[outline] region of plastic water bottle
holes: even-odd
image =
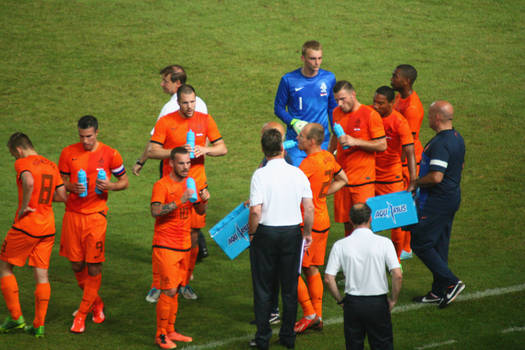
[[[193,150],[195,146],[195,134],[190,128],[188,132],[187,131],[187,136],[186,143],[189,144],[192,150],[190,153],[190,158],[195,158],[195,154],[194,154]]]
[[[100,169],[98,170],[97,179],[102,180],[106,180],[107,176],[106,177],[106,172],[102,169]],[[102,191],[95,187],[95,192],[99,195],[103,194],[103,191]]]
[[[188,177],[186,182],[187,188],[191,189],[193,190],[193,194],[189,197],[189,201],[193,203],[194,203],[198,200],[197,193],[196,185],[194,179],[190,177]]]
[[[82,184],[84,186],[85,190],[77,195],[80,197],[86,197],[88,193],[88,189],[87,178],[86,172],[82,169],[81,168],[78,172],[78,183]]]
[[[337,137],[338,138],[344,135],[345,135],[345,133],[341,125],[337,123],[334,123],[333,129]],[[349,149],[349,146],[343,146],[343,149]]]
[[[296,146],[297,146],[297,141],[293,140],[287,140],[283,142],[283,146],[284,150],[288,150]]]

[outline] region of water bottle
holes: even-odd
[[[98,170],[97,179],[102,180],[106,180],[107,176],[106,177],[106,172],[102,169],[100,169]],[[99,195],[103,194],[103,191],[102,191],[95,187],[95,192]]]
[[[293,140],[287,140],[283,142],[283,146],[284,150],[288,150],[296,146],[297,146],[297,141]]]
[[[194,203],[198,200],[197,193],[196,185],[194,179],[190,177],[188,177],[186,182],[187,188],[188,188],[193,190],[193,194],[189,197],[189,201],[192,203]]]
[[[82,169],[81,168],[78,172],[78,183],[82,184],[84,186],[85,190],[81,193],[78,194],[79,197],[86,197],[88,193],[88,188],[86,172]]]
[[[190,153],[190,158],[195,158],[195,154],[194,154],[193,150],[195,146],[195,134],[190,128],[188,132],[187,131],[187,136],[186,143],[189,144],[192,150]]]
[[[334,123],[333,129],[337,137],[338,138],[344,135],[345,135],[345,133],[341,125],[337,123]],[[343,146],[343,149],[347,149],[350,147],[348,146]]]

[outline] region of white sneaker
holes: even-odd
[[[158,300],[160,296],[161,290],[159,289],[153,288],[152,287],[145,298],[146,301],[150,303],[157,303]]]
[[[189,285],[188,285],[184,287],[180,287],[179,291],[185,299],[194,300],[195,300],[198,298],[195,292],[191,286]]]

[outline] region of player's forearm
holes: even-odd
[[[151,159],[158,159],[162,160],[170,157],[171,149],[166,149],[161,146],[161,145],[154,143],[150,142],[150,147],[147,154],[147,157]]]
[[[129,185],[127,174],[125,174],[117,178],[118,180],[115,182],[110,182],[109,189],[109,190],[114,191],[118,191],[126,189]]]
[[[208,150],[207,155],[212,156],[222,156],[227,154],[227,148],[224,142],[224,141],[221,140],[217,142],[210,147],[208,147]]]
[[[169,203],[164,204],[158,203],[152,203],[151,206],[151,214],[153,217],[157,217],[166,215],[170,213],[176,209],[177,207],[174,201]]]
[[[442,172],[436,171],[431,171],[424,176],[416,180],[416,186],[427,187],[429,187],[440,183],[443,179],[444,174]]]
[[[149,152],[151,148],[151,141],[150,143],[148,139],[148,141],[146,144],[143,152],[139,158],[138,161],[143,164],[149,159],[148,156]]]
[[[22,174],[22,187],[23,191],[22,196],[22,201],[20,211],[22,214],[28,206],[33,192],[34,186],[34,181],[32,175],[28,172],[27,171]]]
[[[206,213],[207,207],[207,201],[202,201],[194,205],[194,206],[196,213],[200,215],[204,215]]]
[[[392,283],[391,300],[395,303],[397,303],[400,293],[402,285],[402,273],[400,268],[398,268],[392,270]]]
[[[66,188],[65,185],[63,185],[61,186],[56,188],[53,197],[53,201],[56,202],[66,202],[67,198]]]
[[[409,172],[410,182],[415,184],[415,182],[417,178],[417,166],[415,158],[414,146],[413,144],[411,145],[403,146],[403,154],[407,160],[407,164]]]
[[[335,276],[328,274],[325,273],[325,277],[324,281],[330,293],[336,301],[338,303],[340,303],[343,299],[340,293],[336,283]]]
[[[380,139],[367,141],[365,140],[357,139],[356,146],[366,151],[371,152],[381,152],[385,151],[387,147],[386,138],[382,138]]]
[[[249,234],[255,234],[262,216],[261,205],[256,205],[258,206],[254,206],[250,207],[249,217],[248,224],[249,230]]]
[[[314,208],[313,204],[312,199],[303,199],[303,236],[312,234],[311,233],[314,219]]]
[[[327,195],[330,195],[336,192],[346,185],[348,183],[348,179],[343,169],[341,169],[337,174],[335,177],[334,181],[330,186],[327,192]]]

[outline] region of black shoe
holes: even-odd
[[[443,298],[440,297],[435,295],[435,294],[430,291],[426,295],[422,296],[415,297],[411,300],[418,303],[440,303]]]
[[[285,347],[289,349],[293,349],[295,348],[294,343],[289,343],[283,340],[284,339],[279,339],[279,343],[280,345]]]
[[[458,281],[455,285],[451,285],[446,289],[445,294],[441,301],[440,300],[439,308],[443,308],[445,307],[453,301],[454,301],[457,296],[464,290],[465,286],[465,285],[462,281]]]

